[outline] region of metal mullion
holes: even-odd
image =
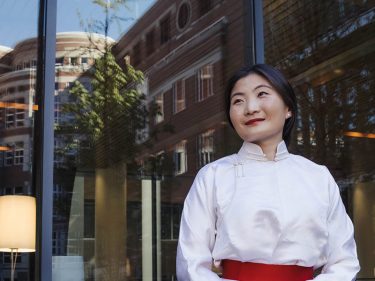
[[[37,231],[35,269],[35,280],[40,281],[52,281],[52,241],[53,187],[53,143],[54,135],[53,131],[54,113],[54,97],[55,65],[56,25],[56,20],[57,0],[40,0],[39,4],[38,29],[38,53],[35,102],[38,106],[38,109],[35,113],[33,142],[33,153],[32,186],[37,198]]]

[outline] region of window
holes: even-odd
[[[138,65],[141,61],[141,43],[139,42],[134,46],[133,51],[133,58],[132,65]]]
[[[154,102],[155,103],[156,111],[155,118],[155,122],[156,124],[162,122],[164,119],[164,95],[165,94],[161,93],[157,95],[156,96]]]
[[[70,60],[70,64],[76,66],[74,65],[78,65],[78,58],[76,57],[71,57]]]
[[[13,149],[9,149],[11,150],[5,151],[5,161],[4,165],[6,166],[10,166],[13,165],[13,156],[14,154]]]
[[[57,57],[55,60],[55,64],[58,65],[63,65],[64,61],[64,57]]]
[[[155,46],[153,45],[155,44],[154,39],[154,30],[150,30],[146,35],[146,55],[151,55],[154,51]]]
[[[15,111],[15,109],[13,108],[6,108],[5,119],[6,128],[10,128],[14,127]]]
[[[184,140],[180,142],[175,146],[174,156],[175,170],[175,174],[178,175],[187,172],[187,160],[186,145],[187,141],[185,140]]]
[[[201,101],[213,95],[213,68],[212,64],[208,64],[199,69],[198,74],[198,88],[199,86],[198,93],[198,101]]]
[[[198,166],[199,168],[213,161],[214,159],[214,130],[208,130],[198,136]]]
[[[17,87],[18,92],[22,92],[27,90],[27,86],[25,85],[21,85]]]
[[[185,79],[180,79],[173,84],[173,113],[175,114],[185,109],[186,108],[185,97]]]
[[[3,129],[5,126],[5,118],[4,114],[5,116],[5,111],[7,111],[3,108],[0,108],[0,129]]]
[[[212,0],[202,0],[198,1],[199,4],[199,8],[200,16],[202,16],[207,13],[207,12],[211,10],[212,6]]]
[[[23,194],[24,193],[23,190],[23,186],[16,186],[14,189],[14,194]]]
[[[187,25],[190,19],[190,6],[188,2],[184,2],[186,3],[182,3],[180,7],[179,7],[177,20],[178,28],[181,29],[185,28]]]
[[[16,109],[14,105],[11,108],[10,106],[5,109],[5,127],[9,129],[9,128],[22,127],[25,125],[25,110],[23,109]],[[7,101],[10,103],[15,103],[21,107],[23,106],[25,102],[25,98],[21,98],[19,99]]]
[[[22,165],[24,161],[24,146],[22,142],[18,142],[15,144],[14,153],[14,165]]]
[[[15,109],[15,127],[23,127],[25,124],[25,110],[23,109]],[[25,105],[25,101],[24,98],[20,98],[20,99],[15,100],[16,103],[20,105]]]
[[[81,59],[81,63],[84,64],[88,64],[88,57],[82,57]]]
[[[15,91],[15,87],[9,87],[7,90],[7,94],[13,94]]]
[[[128,54],[126,54],[123,59],[124,59],[125,64],[130,64],[130,55]]]
[[[161,206],[161,239],[166,240],[178,240],[179,224],[182,211],[182,205],[178,204],[162,203]]]
[[[161,44],[163,44],[170,40],[171,35],[170,34],[171,30],[170,29],[170,17],[169,15],[165,17],[160,23]]]

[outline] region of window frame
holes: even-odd
[[[197,73],[197,77],[198,81],[197,80],[198,88],[198,102],[205,100],[210,97],[214,95],[213,85],[214,73],[214,67],[213,63],[207,63],[198,69]],[[206,67],[209,68],[209,74],[202,74],[203,71]],[[209,77],[201,77],[207,75],[211,76]],[[208,93],[203,92],[208,89]]]
[[[186,78],[182,78],[175,81],[172,86],[173,98],[173,114],[176,114],[186,109]],[[183,100],[183,104],[180,109],[179,106],[179,100],[180,100],[178,96],[179,95],[178,91],[179,87],[178,88],[178,83],[181,83],[181,93]]]

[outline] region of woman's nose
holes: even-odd
[[[255,99],[250,99],[252,100],[248,100],[246,104],[245,114],[247,115],[251,115],[255,113],[259,112],[259,109],[260,110],[258,101]]]

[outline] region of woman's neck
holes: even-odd
[[[273,161],[275,158],[277,150],[278,144],[283,140],[281,140],[277,142],[269,142],[255,143],[260,146],[263,152],[268,160]]]

